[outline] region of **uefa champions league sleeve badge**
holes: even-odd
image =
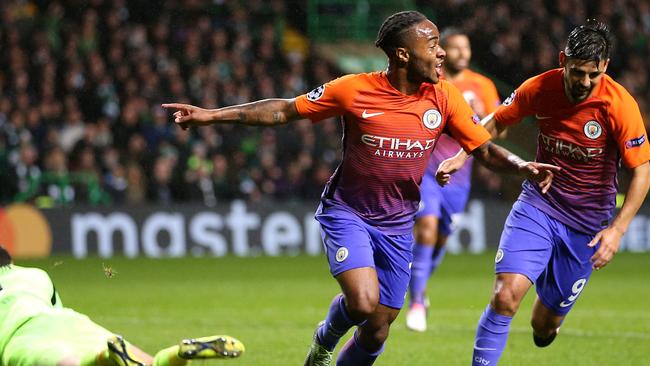
[[[318,87],[309,92],[306,96],[308,100],[312,101],[316,101],[320,99],[324,94],[325,89],[325,85],[322,85]]]

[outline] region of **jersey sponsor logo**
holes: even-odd
[[[423,115],[422,119],[424,124],[428,129],[432,129],[432,130],[437,128],[441,125],[442,121],[442,116],[440,112],[436,109],[428,109]]]
[[[495,258],[495,263],[499,263],[503,258],[504,257],[504,253],[502,249],[499,248],[497,251]]]
[[[337,262],[341,263],[342,262],[348,257],[349,253],[348,249],[344,247],[341,247],[337,250],[335,258]]]
[[[509,97],[504,100],[503,104],[504,106],[508,106],[512,104],[515,98],[516,94],[516,91],[517,90],[513,91]]]
[[[366,119],[377,116],[384,114],[385,112],[368,113],[367,110],[364,110],[362,113],[362,118]]]
[[[600,147],[585,147],[573,144],[569,142],[542,134],[540,134],[540,138],[541,146],[545,151],[565,157],[571,158],[580,161],[585,162],[598,157],[604,154],[604,148]]]
[[[645,134],[642,134],[640,137],[634,138],[627,141],[626,141],[625,145],[627,149],[641,146],[646,140],[646,138]]]
[[[407,159],[412,158],[419,158],[424,157],[424,152],[432,148],[435,144],[436,139],[419,140],[417,139],[387,137],[365,134],[361,136],[361,141],[366,145],[376,149],[374,155],[389,158],[403,158]]]
[[[316,101],[320,99],[324,94],[325,89],[325,85],[322,85],[314,89],[307,94],[307,99],[311,101]]]
[[[589,138],[593,140],[594,140],[601,136],[602,134],[602,128],[600,124],[595,120],[589,120],[584,126],[583,130],[585,135]]]

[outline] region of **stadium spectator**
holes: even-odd
[[[24,192],[28,190],[30,185],[33,180],[38,180],[42,173],[40,168],[37,164],[38,156],[38,152],[36,148],[29,143],[23,143],[20,148],[19,160],[15,165],[14,169],[16,175],[17,189],[18,192]]]
[[[171,204],[176,201],[179,193],[174,189],[172,181],[173,177],[173,170],[176,164],[176,160],[174,157],[166,156],[161,156],[156,158],[153,166],[151,183],[148,189],[147,197],[151,201],[167,205]]]
[[[191,155],[186,162],[187,168],[184,177],[185,184],[183,185],[187,191],[187,195],[191,201],[201,202],[208,207],[214,207],[217,203],[214,183],[211,179],[213,168],[212,161],[208,159],[206,145],[200,142],[196,142],[193,147]]]
[[[238,357],[244,353],[244,345],[239,341],[226,335],[184,340],[177,345],[161,350],[153,357],[92,321],[86,316],[63,306],[60,298],[48,274],[40,269],[17,266],[13,264],[11,256],[5,248],[0,245],[0,280],[3,300],[0,304],[0,336],[1,364],[6,365],[47,366],[142,366],[146,365],[163,366],[183,366],[191,363],[192,359],[214,359]]]
[[[76,193],[75,189],[69,178],[68,158],[62,148],[54,147],[46,153],[45,164],[45,170],[42,176],[42,182],[37,182],[31,186],[43,196],[47,197],[57,204],[67,205],[74,201]]]

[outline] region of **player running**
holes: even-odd
[[[486,125],[494,133],[529,116],[535,116],[540,128],[536,161],[562,166],[547,194],[542,195],[535,184],[526,183],[506,222],[496,257],[496,279],[493,295],[478,324],[472,361],[473,365],[496,365],[505,346],[511,321],[528,289],[535,283],[537,293],[531,320],[534,343],[539,347],[546,347],[554,340],[564,319],[584,289],[593,269],[601,269],[609,263],[617,251],[622,237],[646,196],[650,185],[650,148],[638,105],[627,91],[606,74],[611,44],[609,30],[605,24],[591,20],[570,32],[566,47],[559,57],[561,67],[526,80],[504,103]],[[617,170],[620,159],[633,174],[621,211],[613,218],[617,190]],[[438,176],[443,184],[459,163],[458,158],[442,163]]]
[[[338,355],[337,365],[372,365],[383,350],[390,326],[403,304],[410,276],[413,219],[420,199],[419,186],[431,153],[441,133],[447,131],[468,151],[492,169],[521,174],[537,180],[544,188],[551,184],[554,166],[523,161],[502,148],[489,142],[489,133],[481,126],[473,122],[473,113],[456,88],[438,78],[445,53],[439,46],[439,33],[437,27],[418,11],[404,11],[388,17],[380,28],[376,44],[388,55],[389,65],[386,71],[343,76],[294,99],[271,99],[213,110],[208,110],[185,104],[166,104],[162,107],[176,109],[175,122],[184,128],[227,122],[267,126],[276,125],[303,118],[315,121],[341,115],[344,127],[343,160],[326,186],[316,216],[321,226],[321,232],[331,271],[343,291],[332,301],[325,321],[318,326],[304,365],[329,365],[336,345],[350,328],[357,326],[357,330]]]
[[[406,319],[407,329],[423,332],[427,329],[427,299],[425,293],[427,282],[444,257],[447,238],[452,233],[454,219],[464,211],[470,193],[472,164],[471,157],[456,174],[451,182],[443,188],[436,183],[435,176],[438,166],[443,160],[456,154],[461,147],[453,138],[446,134],[442,134],[433,152],[421,185],[421,197],[420,208],[417,212],[414,231],[415,241],[413,248],[413,258],[409,288],[410,304]],[[494,111],[499,103],[499,97],[494,83],[486,77],[469,69],[471,54],[469,37],[456,28],[449,28],[441,33],[440,45],[447,52],[443,66],[444,78],[459,89],[473,110],[481,119]]]
[[[0,364],[14,366],[140,366],[144,365],[167,366],[185,366],[193,359],[226,358],[239,357],[244,351],[243,343],[227,335],[183,340],[177,345],[162,350],[152,357],[111,332],[93,322],[86,316],[63,306],[51,280],[47,273],[40,269],[21,267],[13,264],[10,254],[0,245]]]

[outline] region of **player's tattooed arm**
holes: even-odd
[[[269,126],[282,124],[301,118],[297,111],[294,99],[267,99],[263,100],[239,105],[216,109],[204,109],[191,105],[174,103],[161,105],[165,108],[175,110],[174,114],[175,123],[185,129],[189,127],[210,125],[216,123],[237,123],[251,125]]]
[[[607,265],[613,258],[619,248],[621,239],[635,215],[645,199],[650,188],[650,162],[646,162],[632,169],[632,178],[628,189],[626,193],[625,200],[621,209],[611,224],[611,225],[597,233],[588,246],[593,247],[600,243],[600,245],[598,249],[591,259],[593,268],[597,270]]]
[[[500,146],[488,141],[473,151],[472,154],[477,160],[490,169],[497,172],[515,174],[519,175],[537,182],[542,192],[546,193],[550,187],[555,172],[559,172],[561,168],[554,165],[535,162],[527,162]]]

